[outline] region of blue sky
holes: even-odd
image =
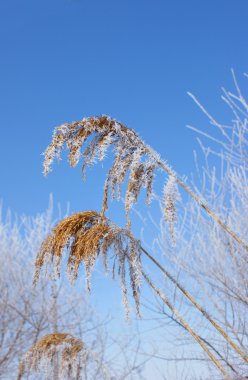
[[[179,174],[189,176],[194,169],[192,149],[198,149],[195,134],[186,128],[186,124],[193,124],[203,129],[207,128],[208,122],[186,93],[191,90],[216,117],[226,118],[225,109],[220,100],[221,86],[233,89],[230,68],[234,69],[242,83],[242,73],[247,71],[247,52],[248,30],[247,24],[248,0],[189,1],[143,0],[34,0],[1,0],[0,5],[0,44],[1,48],[0,79],[1,136],[0,141],[0,194],[5,210],[9,208],[15,213],[33,215],[46,209],[50,193],[54,194],[54,204],[60,203],[64,211],[69,201],[71,210],[99,209],[101,204],[104,175],[100,165],[88,171],[87,181],[84,185],[81,180],[80,168],[70,169],[65,157],[59,165],[55,165],[52,173],[45,179],[42,174],[42,153],[50,141],[53,128],[57,125],[91,115],[107,114],[118,119],[135,130],[172,165]],[[98,283],[98,294],[109,287]],[[113,206],[116,219],[120,219],[118,212],[122,208]]]
[[[233,66],[238,76],[247,70],[247,1],[196,1],[128,0],[124,1],[76,0],[45,0],[41,1],[25,0],[3,0],[0,4],[0,42],[1,46],[0,75],[1,133],[0,148],[1,181],[0,194],[5,206],[17,213],[33,214],[46,208],[50,191],[54,194],[55,201],[65,205],[68,200],[72,209],[99,208],[104,177],[99,166],[90,172],[87,183],[83,186],[80,176],[80,169],[69,169],[66,159],[56,167],[48,179],[42,176],[42,153],[49,142],[54,126],[87,116],[104,113],[116,118],[133,128],[151,145],[181,174],[189,175],[193,168],[192,150],[197,148],[195,135],[184,126],[189,123],[202,127],[207,122],[185,92],[192,91],[215,114],[222,116],[219,97],[221,85],[232,87],[230,70]]]

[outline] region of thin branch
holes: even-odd
[[[192,336],[203,349],[210,358],[211,360],[217,367],[222,373],[227,380],[232,380],[232,378],[225,370],[221,364],[209,350],[199,337],[183,318],[170,302],[167,298],[161,291],[160,289],[156,287],[143,270],[142,269],[142,273],[143,277],[147,283],[153,290],[169,308],[174,314],[180,322],[185,328]]]
[[[240,350],[237,346],[229,337],[226,333],[212,318],[198,303],[183,287],[170,273],[163,268],[159,262],[155,259],[142,247],[141,248],[141,249],[148,258],[163,272],[165,276],[171,280],[176,286],[191,302],[208,320],[217,330],[226,340],[247,363],[248,363],[248,359],[247,355]]]

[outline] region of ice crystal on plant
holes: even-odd
[[[43,337],[28,350],[21,362],[19,368],[18,380],[22,379],[24,375],[33,372],[41,372],[45,374],[47,379],[51,378],[54,371],[55,366],[57,367],[58,375],[64,379],[78,379],[80,375],[79,370],[86,365],[87,354],[85,344],[79,339],[74,337],[70,334],[66,333],[53,333]]]
[[[168,224],[172,243],[175,244],[175,224],[177,220],[177,217],[175,203],[180,200],[180,195],[178,189],[177,182],[175,176],[171,175],[168,178],[163,190],[164,200],[164,217],[166,221]]]
[[[102,256],[106,269],[108,266],[108,259],[107,255],[109,250],[114,251],[114,257],[113,272],[117,263],[117,272],[120,278],[124,304],[128,318],[129,310],[127,299],[126,270],[126,266],[128,267],[131,287],[134,300],[136,304],[136,311],[140,316],[139,307],[140,281],[141,275],[141,266],[140,257],[141,251],[140,242],[134,238],[129,229],[124,229],[117,226],[104,216],[92,211],[87,211],[74,214],[59,222],[41,246],[36,258],[35,265],[36,269],[33,283],[37,282],[40,274],[41,268],[49,264],[54,266],[55,272],[60,276],[60,271],[62,256],[65,249],[69,252],[67,264],[67,272],[69,277],[72,282],[76,280],[81,263],[85,264],[87,286],[90,291],[90,280],[93,267],[98,256]]]
[[[68,333],[55,332],[47,335],[43,337],[28,350],[22,359],[19,366],[18,380],[21,380],[25,375],[29,375],[32,373],[41,373],[45,376],[44,378],[48,380],[55,377],[59,379],[78,380],[83,380],[82,371],[86,366],[88,361],[95,362],[104,380],[111,380],[111,377],[101,358],[99,361],[98,355],[94,352],[88,349],[83,341],[75,337]]]
[[[109,191],[112,198],[120,198],[121,186],[129,172],[128,182],[125,199],[125,205],[127,217],[130,225],[129,216],[128,217],[131,206],[137,201],[142,188],[145,188],[147,192],[147,203],[150,202],[155,169],[159,167],[159,155],[143,142],[135,132],[117,121],[107,116],[85,118],[81,121],[65,124],[56,128],[54,132],[52,142],[45,151],[44,170],[46,176],[51,170],[51,166],[55,157],[60,158],[61,151],[64,145],[69,150],[68,157],[70,165],[74,167],[77,165],[81,157],[83,157],[83,162],[82,171],[84,176],[85,170],[87,166],[91,166],[97,160],[102,161],[106,155],[108,148],[112,145],[114,154],[114,161],[108,173],[105,184],[103,204],[102,209],[103,213],[107,210],[108,206]],[[84,150],[82,153],[83,145],[87,143]]]

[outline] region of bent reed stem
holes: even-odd
[[[205,311],[191,295],[192,294],[188,293],[180,283],[155,259],[142,247],[141,248],[141,249],[146,256],[161,270],[166,277],[170,279],[170,281],[174,283],[176,286],[190,301],[203,315],[216,329],[226,340],[233,348],[243,359],[245,361],[248,363],[248,358],[246,354],[242,352],[239,348],[229,337],[226,333],[212,318],[208,313],[209,312]]]
[[[65,143],[70,154],[68,155],[70,166],[75,167],[78,163],[82,154],[84,159],[84,163],[82,169],[84,173],[86,167],[91,166],[96,159],[102,161],[106,155],[106,152],[109,146],[113,146],[114,156],[115,154],[114,162],[108,173],[104,188],[103,215],[108,207],[109,189],[113,200],[116,196],[120,200],[120,188],[124,181],[126,174],[130,171],[126,192],[125,203],[128,225],[130,226],[129,212],[134,203],[136,203],[142,187],[147,189],[147,205],[151,201],[153,179],[155,170],[160,168],[176,181],[206,212],[215,221],[235,240],[248,252],[248,244],[243,241],[236,233],[229,228],[223,220],[212,211],[210,207],[193,192],[160,157],[158,153],[149,146],[145,144],[135,131],[114,119],[105,115],[100,116],[85,118],[80,121],[63,124],[56,128],[54,132],[52,141],[45,151],[44,170],[46,176],[51,170],[51,165],[55,157],[60,158],[62,148]],[[82,145],[89,144],[81,154]]]
[[[203,349],[210,358],[213,363],[214,363],[224,376],[227,380],[232,380],[232,377],[228,374],[220,363],[215,357],[208,349],[197,334],[195,332],[182,317],[178,311],[173,306],[167,298],[161,291],[160,289],[156,287],[143,270],[142,271],[142,275],[145,280],[147,283],[160,298],[175,315],[180,322],[183,326],[191,335]]]

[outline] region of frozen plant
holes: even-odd
[[[120,278],[124,304],[127,318],[129,314],[129,309],[127,297],[126,272],[126,265],[128,266],[133,296],[136,304],[136,308],[138,315],[140,315],[139,308],[140,280],[140,272],[141,268],[140,257],[141,250],[139,241],[134,238],[129,229],[124,229],[117,226],[105,217],[93,211],[86,211],[71,215],[58,223],[47,238],[42,244],[37,256],[35,264],[36,270],[34,280],[35,284],[38,280],[41,268],[49,262],[53,264],[58,275],[60,274],[60,268],[62,255],[65,250],[69,251],[67,266],[67,272],[71,281],[76,280],[81,262],[85,264],[86,276],[88,289],[90,290],[90,278],[92,269],[98,256],[102,256],[105,267],[108,270],[108,251],[112,248],[114,252],[113,271],[114,275],[116,265],[118,274]]]
[[[20,363],[19,367],[18,380],[21,380],[25,374],[29,374],[33,372],[38,373],[43,373],[47,379],[51,379],[55,372],[55,368],[57,371],[57,376],[64,379],[77,380],[82,379],[81,375],[82,371],[89,359],[94,360],[98,359],[93,352],[88,351],[83,341],[75,337],[68,333],[52,333],[43,337],[28,350]],[[102,366],[102,375],[104,380],[109,380],[110,378],[106,370]]]

